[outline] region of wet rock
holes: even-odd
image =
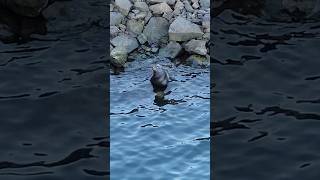
[[[144,21],[142,20],[138,20],[130,19],[132,20],[128,20],[127,25],[127,27],[128,31],[134,33],[136,35],[142,33],[144,26]]]
[[[187,41],[196,38],[202,37],[203,33],[198,25],[193,23],[186,19],[181,17],[177,17],[172,23],[169,28],[169,39],[173,41]]]
[[[172,10],[168,4],[164,2],[165,3],[161,3],[150,6],[150,10],[154,13],[152,14],[161,15],[164,13],[168,13],[172,12]]]
[[[124,18],[124,17],[121,13],[117,12],[110,12],[110,26],[112,26],[120,24]]]
[[[136,38],[126,35],[121,35],[116,37],[111,40],[111,44],[115,46],[116,47],[122,48],[126,49],[126,52],[129,53],[136,49],[139,45],[136,39]]]
[[[174,58],[178,56],[182,49],[181,45],[179,43],[175,42],[170,42],[167,46],[161,49],[160,48],[159,55],[159,56],[171,58]]]
[[[210,65],[210,62],[208,58],[204,56],[198,55],[192,55],[186,59],[185,63],[188,65],[192,66],[207,67]]]
[[[184,44],[184,48],[187,52],[194,53],[201,55],[206,55],[207,53],[206,45],[206,41],[202,40],[194,40],[194,39],[188,42],[189,43]]]
[[[127,16],[130,10],[131,10],[132,4],[130,1],[131,0],[115,0],[115,5],[119,10],[120,13],[126,16],[126,14]]]
[[[48,0],[0,0],[0,5],[1,5],[8,8],[12,11],[20,15],[30,17],[34,17],[39,16],[42,11],[48,4]]]
[[[161,17],[152,17],[149,21],[144,30],[143,33],[147,38],[147,41],[150,43],[158,43],[161,38],[168,35],[169,24],[167,20],[165,18]]]
[[[127,60],[128,54],[127,50],[123,47],[116,47],[111,50],[110,55],[112,57],[110,62],[111,62],[112,65],[116,67],[123,67],[125,64]]]

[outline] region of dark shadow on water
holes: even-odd
[[[31,18],[32,17],[26,17],[19,15],[16,14],[2,7],[0,7],[0,40],[5,43],[23,43],[32,40],[31,35],[34,34],[45,35],[47,32],[46,22],[47,22],[45,18],[41,15],[40,16]]]

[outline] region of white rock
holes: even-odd
[[[191,22],[186,19],[181,17],[177,17],[172,23],[169,28],[169,39],[173,41],[187,41],[196,38],[202,37],[203,33],[198,25]]]
[[[115,0],[115,5],[119,10],[119,12],[126,16],[126,14],[127,16],[130,10],[131,10],[132,4],[130,1],[131,0]]]

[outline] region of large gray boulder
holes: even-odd
[[[125,49],[127,53],[129,53],[136,49],[139,45],[136,39],[136,38],[126,35],[120,35],[116,37],[111,40],[111,44],[114,46]]]
[[[206,55],[207,53],[206,45],[206,41],[202,40],[194,40],[194,39],[188,42],[189,43],[184,44],[184,49],[188,52],[197,54],[202,55]]]
[[[0,0],[0,5],[1,5],[20,15],[30,17],[35,17],[41,14],[42,10],[48,5],[48,0]]]
[[[202,37],[203,33],[200,28],[199,25],[193,23],[186,19],[181,17],[177,17],[172,23],[169,28],[169,39],[173,41],[187,41],[193,39]]]
[[[160,48],[159,55],[160,56],[170,58],[174,58],[178,56],[182,50],[182,48],[180,44],[176,42],[170,42],[167,46],[161,49]]]
[[[169,23],[165,18],[161,17],[152,17],[149,21],[147,25],[145,27],[143,33],[147,38],[147,41],[150,43],[157,43],[161,40],[160,39],[168,35]]]

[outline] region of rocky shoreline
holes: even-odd
[[[194,62],[202,64],[204,63],[208,64],[209,58],[208,42],[210,37],[210,0],[113,0],[110,5],[110,37],[111,41],[110,46],[111,64],[116,67],[123,67],[128,59],[143,55],[147,57],[155,55],[172,59],[183,56],[186,61]]]

